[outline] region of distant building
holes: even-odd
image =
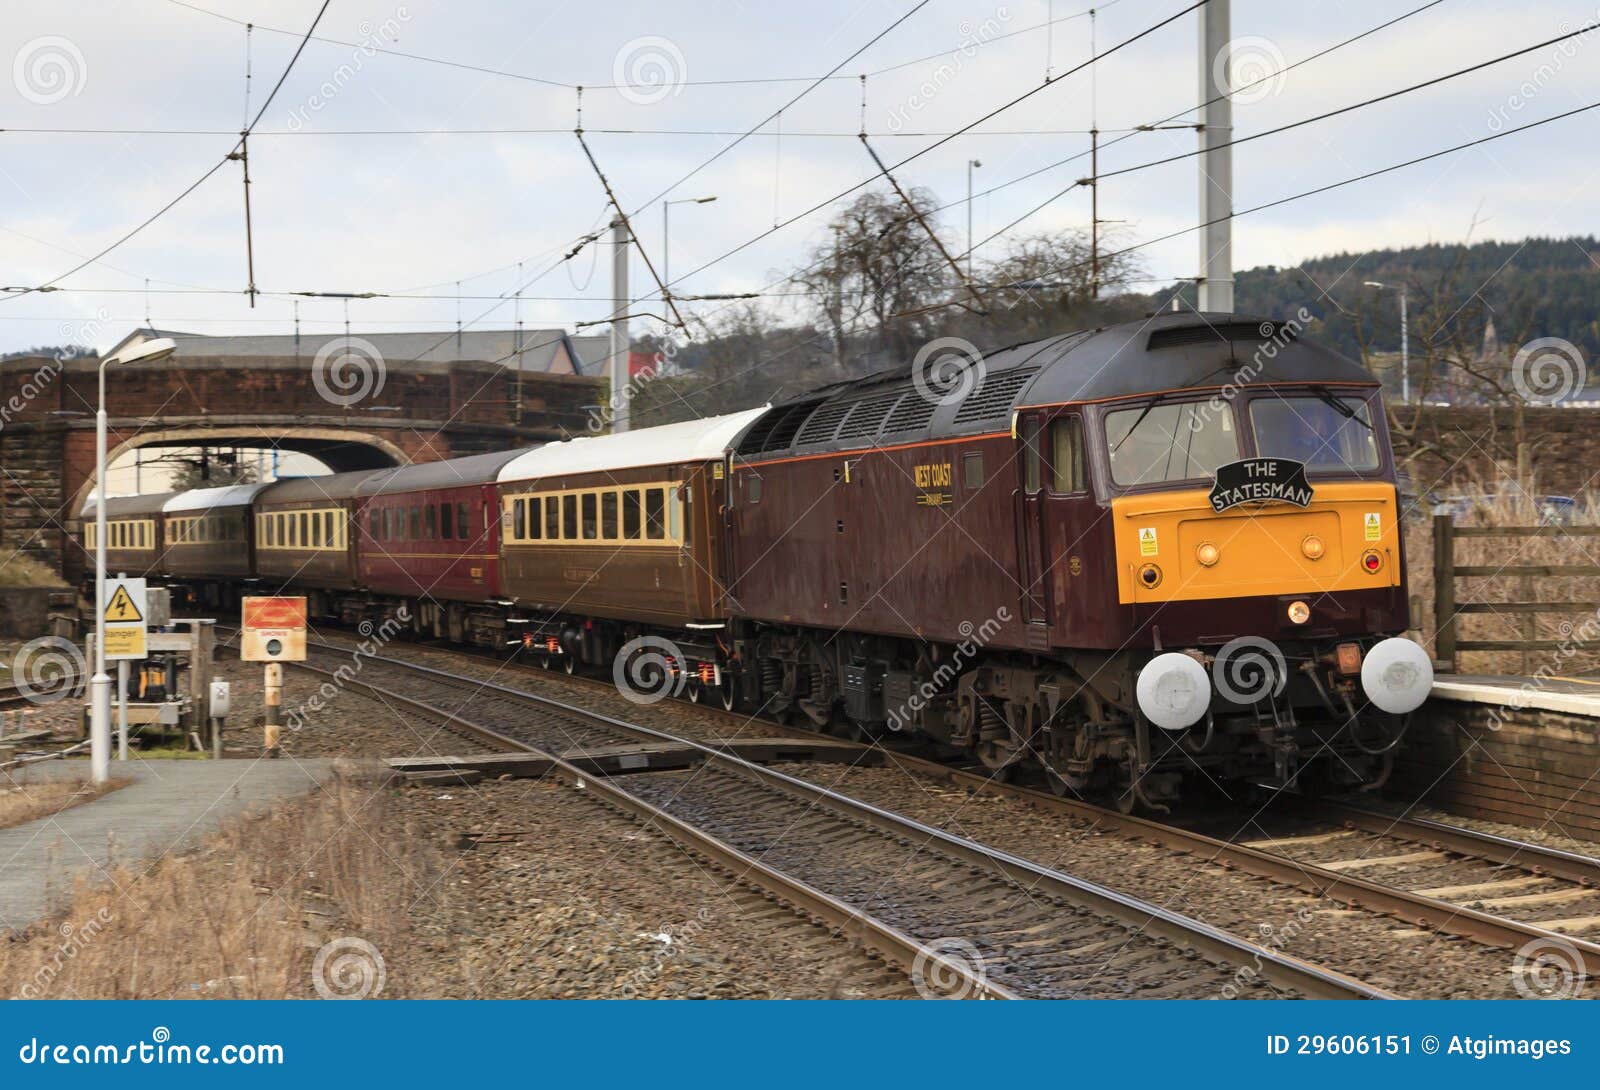
[[[611,346],[608,335],[572,335],[560,329],[526,329],[383,333],[351,333],[350,340],[370,343],[386,360],[438,362],[461,361],[498,362],[513,370],[535,373],[604,376]],[[160,337],[172,339],[176,344],[176,356],[236,358],[315,358],[324,348],[345,341],[344,333],[215,336],[141,327],[132,332],[115,346]]]

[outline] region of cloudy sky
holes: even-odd
[[[929,0],[865,0],[533,3],[502,0],[335,0],[250,141],[257,284],[264,292],[373,292],[419,296],[348,303],[354,331],[511,325],[520,282],[524,323],[568,326],[609,312],[608,254],[597,246],[562,264],[573,241],[604,222],[604,193],[573,135],[579,86],[592,147],[656,261],[661,261],[661,196],[719,200],[672,207],[671,270],[680,294],[759,291],[795,265],[822,236],[826,206],[730,255],[729,251],[873,175],[874,165],[855,135],[863,119],[883,157],[894,164],[1056,75],[1049,87],[897,171],[951,205],[941,216],[955,238],[965,237],[967,160],[978,159],[975,228],[980,239],[1042,204],[1018,231],[1085,225],[1089,211],[1083,189],[1046,201],[1088,170],[1083,153],[1092,121],[1112,140],[1126,129],[1190,112],[1198,101],[1197,14],[1188,14],[1074,75],[1091,51],[1087,0]],[[246,22],[253,22],[249,111],[259,109],[321,3],[309,0],[3,0],[0,103],[0,285],[33,286],[61,275],[158,212],[228,154],[245,117]],[[1237,265],[1288,264],[1329,252],[1465,237],[1500,238],[1593,232],[1597,222],[1596,111],[1236,221]],[[61,282],[69,291],[0,297],[0,351],[72,340],[105,347],[140,322],[199,332],[290,332],[294,304],[275,294],[247,306],[241,170],[229,162],[125,245]],[[1237,148],[1236,205],[1240,210],[1600,100],[1600,32],[1397,99]],[[1600,20],[1599,1],[1444,0],[1402,22],[1246,92],[1234,119],[1240,137],[1409,85]],[[1416,7],[1425,0],[1234,0],[1236,62],[1258,72],[1293,63]],[[1197,223],[1196,167],[1186,160],[1106,180],[1101,213],[1139,242]],[[1189,0],[1103,0],[1092,24],[1101,52],[1184,10]],[[1103,151],[1104,172],[1192,150],[1193,131],[1138,132]],[[1139,251],[1152,279],[1193,275],[1197,242],[1192,234]],[[342,328],[345,303],[304,299],[298,309],[308,332]],[[775,123],[728,149],[727,145],[804,91]],[[839,78],[806,88],[840,63]]]

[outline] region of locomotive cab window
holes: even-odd
[[[1364,472],[1376,469],[1380,463],[1377,442],[1366,404],[1360,400],[1330,396],[1324,397],[1257,397],[1250,402],[1250,419],[1258,454],[1263,456],[1287,458],[1305,463],[1310,472]]]
[[[1087,471],[1081,418],[1075,415],[1056,419],[1050,425],[1052,483],[1052,491],[1063,494],[1084,492],[1087,487]]]
[[[1105,427],[1112,479],[1123,487],[1208,478],[1219,466],[1240,459],[1239,439],[1231,407],[1224,404],[1220,410],[1211,402],[1163,403],[1159,398],[1140,406],[1115,410],[1106,414]]]
[[[1042,438],[1042,423],[1035,417],[1027,417],[1020,423],[1019,434],[1024,447],[1021,453],[1023,486],[1026,492],[1037,492],[1041,487],[1041,462],[1044,456],[1044,450]]]

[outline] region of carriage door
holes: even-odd
[[[1023,620],[1029,624],[1029,643],[1033,643],[1036,632],[1042,639],[1040,646],[1048,646],[1047,574],[1044,559],[1044,486],[1045,458],[1043,422],[1039,414],[1029,414],[1019,421],[1018,433],[1019,485],[1016,496],[1020,598]]]

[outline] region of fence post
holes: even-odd
[[[1444,672],[1455,672],[1457,634],[1455,621],[1456,609],[1454,519],[1452,514],[1434,515],[1433,523],[1436,647],[1435,656]]]

